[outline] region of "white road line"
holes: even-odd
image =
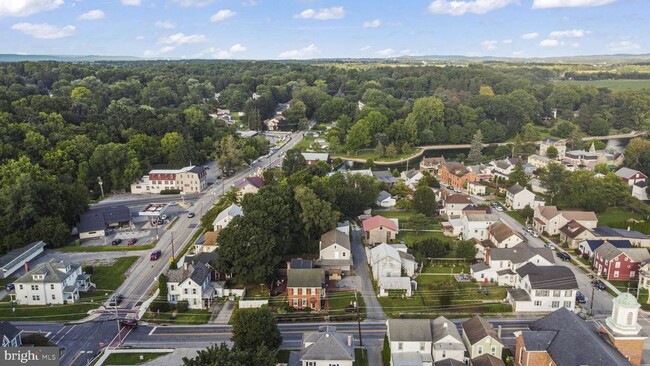
[[[75,325],[73,326],[62,336],[61,337],[59,340],[59,342],[66,336],[77,326]]]
[[[52,332],[48,332],[45,336],[46,338],[50,338],[48,337],[50,336]]]
[[[53,338],[57,338],[55,337],[59,335],[58,334],[62,332],[66,327],[67,326],[64,326],[52,337],[52,341],[55,339]]]
[[[148,335],[150,336],[156,331],[157,327],[154,327],[149,333]]]

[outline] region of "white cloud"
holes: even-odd
[[[477,14],[482,14],[513,4],[518,4],[520,0],[439,0],[434,0],[428,7],[428,12],[435,14],[446,14],[456,16],[468,13]]]
[[[223,9],[214,14],[210,17],[210,21],[215,23],[223,21],[236,15],[236,12],[233,11],[228,9]]]
[[[342,19],[345,15],[345,11],[343,5],[338,7],[322,8],[317,10],[311,9],[307,9],[298,14],[294,15],[294,18],[323,20]]]
[[[561,8],[572,7],[592,7],[606,5],[614,2],[618,0],[533,0],[532,8],[535,9]]]
[[[128,6],[140,6],[141,4],[141,0],[121,0],[122,4]]]
[[[540,42],[540,47],[545,47],[549,48],[552,47],[556,47],[560,45],[560,41],[553,39],[545,39]]]
[[[176,28],[176,24],[174,22],[170,21],[163,21],[159,20],[154,23],[155,27],[159,28],[168,29],[172,29]]]
[[[24,17],[44,11],[49,11],[57,8],[65,2],[62,0],[4,0],[0,2],[0,18],[5,17]]]
[[[391,48],[389,48],[385,49],[379,50],[375,52],[378,56],[385,57],[395,54],[395,50]]]
[[[213,58],[222,59],[233,58],[233,54],[244,52],[248,49],[246,47],[240,44],[234,44],[227,50],[223,50],[219,48],[211,47],[202,51],[197,57],[202,57],[207,55]]]
[[[368,45],[367,45],[362,47],[361,46],[360,51],[366,51],[370,49],[372,47]]]
[[[75,31],[76,27],[69,25],[62,27],[52,25],[45,23],[38,24],[28,23],[19,23],[12,25],[12,29],[20,31],[33,37],[39,39],[55,39],[67,37],[72,35]]]
[[[313,57],[320,54],[320,50],[313,43],[308,46],[300,49],[291,50],[280,53],[279,56],[281,58],[288,58],[293,59],[304,58],[308,58]]]
[[[162,44],[179,45],[186,44],[199,43],[207,41],[207,37],[202,34],[196,34],[186,35],[182,33],[177,33],[170,36],[164,37],[160,37],[157,43]]]
[[[82,14],[77,17],[78,20],[96,20],[101,19],[105,17],[105,13],[101,10],[95,9]]]
[[[586,31],[581,29],[573,29],[569,30],[559,31],[554,31],[549,34],[549,38],[557,39],[568,38],[581,38],[591,33],[590,31]]]
[[[512,39],[505,39],[507,40],[502,40],[501,43],[504,44],[511,44],[513,42]]]
[[[531,39],[535,39],[539,37],[539,33],[535,32],[531,32],[533,33],[527,33],[520,36],[520,38],[529,40]]]
[[[166,47],[162,47],[156,51],[149,50],[145,50],[143,54],[143,56],[148,58],[157,56],[163,54],[167,53],[175,49],[175,47],[173,46],[164,46]]]
[[[606,46],[610,51],[617,52],[625,52],[636,51],[641,49],[641,46],[638,44],[628,40],[618,42],[610,43]]]
[[[495,40],[486,40],[480,43],[483,49],[488,50],[493,50],[497,48],[498,47],[496,47],[499,42]]]
[[[512,54],[514,56],[520,56],[524,54],[525,54],[525,52],[521,50],[516,50],[518,51],[513,51]]]
[[[381,26],[381,22],[379,19],[375,19],[375,20],[363,22],[363,28],[377,28]]]
[[[136,37],[135,40],[137,41],[144,40],[145,38],[144,36],[140,35]]]
[[[213,2],[213,0],[173,0],[174,3],[181,7],[201,7],[206,6]]]

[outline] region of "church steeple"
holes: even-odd
[[[637,323],[638,315],[638,309],[640,308],[640,304],[636,301],[635,297],[628,293],[623,293],[615,298],[613,301],[612,315],[606,319],[607,326],[615,332],[621,335],[638,335],[642,327]]]

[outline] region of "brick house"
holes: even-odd
[[[450,185],[458,189],[462,189],[466,183],[479,181],[479,178],[477,174],[469,170],[465,167],[463,163],[453,162],[448,162],[441,165],[439,172],[440,178],[440,182],[446,185]]]
[[[288,305],[298,309],[303,309],[308,307],[319,312],[322,308],[322,302],[326,297],[326,290],[324,287],[325,279],[323,269],[291,269],[287,271],[287,287]]]
[[[619,248],[607,241],[594,251],[594,258],[593,267],[596,271],[598,275],[601,275],[608,280],[630,280],[634,281],[639,279],[639,269],[642,264],[650,260],[650,254],[646,248]]]

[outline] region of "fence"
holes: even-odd
[[[268,299],[266,300],[240,300],[239,303],[239,308],[259,308],[263,306],[264,305],[268,305]]]

